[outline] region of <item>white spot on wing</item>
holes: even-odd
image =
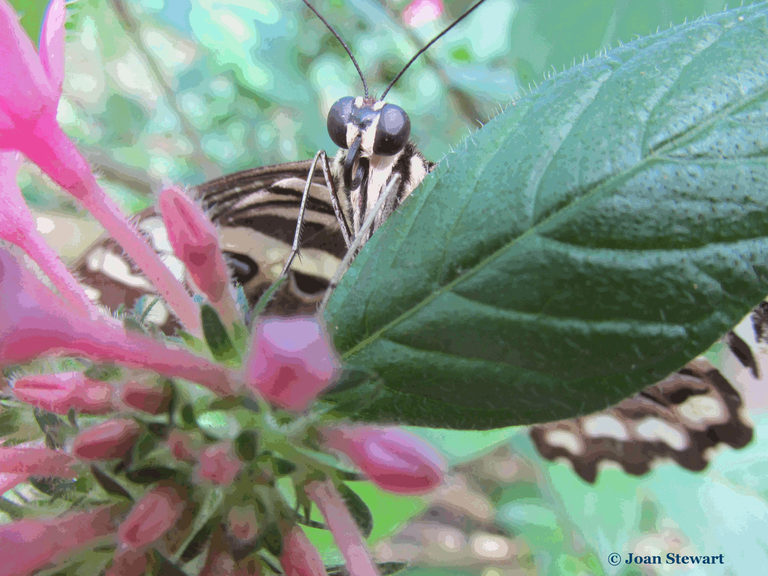
[[[561,447],[567,450],[574,455],[580,455],[585,453],[585,446],[583,440],[571,432],[564,430],[549,430],[546,434],[546,440],[549,445],[556,447]]]
[[[710,425],[714,423],[722,423],[728,420],[728,413],[724,406],[714,398],[707,396],[693,396],[677,408],[678,413],[691,422],[695,422],[704,425]]]
[[[623,441],[627,441],[631,438],[625,425],[616,418],[605,414],[601,414],[596,416],[586,417],[583,421],[583,427],[586,433],[591,437],[598,438],[603,437],[612,438]]]
[[[101,272],[116,281],[126,286],[150,292],[154,292],[151,284],[143,277],[132,273],[128,264],[125,260],[117,255],[107,251],[103,248],[99,247],[92,251],[87,258],[87,263],[88,269],[92,272]]]
[[[54,222],[49,218],[40,216],[36,218],[36,227],[38,231],[42,234],[46,234],[50,233],[54,230],[55,226]]]
[[[683,432],[673,427],[669,424],[657,418],[650,417],[643,420],[637,425],[635,430],[638,435],[649,441],[659,440],[665,443],[677,451],[682,451],[687,447],[688,443],[687,435]]]

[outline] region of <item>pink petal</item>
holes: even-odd
[[[323,562],[318,551],[309,540],[301,528],[296,525],[284,536],[283,549],[279,560],[285,576],[328,576]]]
[[[109,508],[100,508],[84,512],[70,513],[58,518],[44,518],[20,520],[0,526],[0,576],[24,576],[52,563],[63,559],[94,541],[114,533],[117,528],[112,519],[112,514]]]
[[[58,298],[47,288],[9,252],[0,248],[0,360],[0,367],[14,363],[22,363],[46,353],[64,353],[83,356],[95,360],[148,369],[173,377],[178,376],[205,385],[218,394],[231,394],[236,384],[233,372],[183,350],[168,348],[149,337],[131,333],[109,324],[97,322],[66,309]]]
[[[229,443],[225,442],[206,447],[199,456],[199,464],[196,471],[197,478],[201,481],[207,481],[215,485],[223,486],[227,486],[233,483],[242,466],[241,462],[234,454]]]
[[[59,98],[61,94],[64,72],[64,57],[65,35],[66,7],[65,0],[51,0],[46,12],[41,32],[39,52],[41,62],[50,82]]]
[[[166,412],[170,406],[173,396],[173,390],[169,382],[165,381],[164,384],[154,386],[133,381],[129,381],[121,387],[120,395],[120,399],[123,405],[152,414],[158,414]]]
[[[177,257],[181,259],[195,284],[212,302],[219,302],[224,296],[229,285],[229,274],[223,254],[220,248],[217,229],[198,204],[177,188],[171,188],[161,191],[159,205],[168,233],[169,240]]]
[[[161,487],[153,490],[144,495],[134,506],[129,514],[121,524],[118,530],[118,543],[128,549],[139,550],[151,544],[159,539],[173,527],[184,511],[184,503],[177,492],[172,487]]]
[[[348,456],[367,478],[383,489],[391,492],[405,494],[422,494],[434,489],[442,483],[447,466],[441,455],[430,445],[420,438],[396,427],[381,428],[368,426],[339,426],[322,430],[325,446]]]
[[[325,389],[334,381],[340,369],[340,363],[326,334],[315,318],[271,319],[264,321],[257,326],[249,358],[246,365],[246,383],[266,399],[280,407],[294,411],[303,411]]]
[[[17,182],[17,174],[22,161],[22,156],[18,152],[6,151],[0,153],[0,238],[17,245],[25,244],[25,235],[36,232],[35,222],[23,198]]]
[[[77,476],[76,472],[70,467],[78,462],[67,454],[51,450],[45,447],[10,447],[8,448],[0,448],[0,473],[52,476],[67,478],[73,478]]]
[[[55,115],[58,101],[58,94],[51,84],[32,43],[19,24],[17,15],[6,0],[0,0],[0,82],[0,109],[6,119],[10,119],[17,129],[29,128],[44,114]],[[0,148],[16,148],[5,136],[13,136],[4,130],[0,135]]]
[[[14,382],[13,389],[14,395],[20,400],[45,410],[59,414],[66,415],[70,409],[86,414],[105,414],[114,410],[112,399],[113,392],[112,386],[108,383],[87,378],[80,372],[69,372],[56,374],[38,375],[30,375],[21,377]]]
[[[103,460],[123,457],[131,450],[142,429],[134,420],[126,419],[113,419],[96,425],[81,432],[76,436],[72,448],[72,454],[82,460]]]

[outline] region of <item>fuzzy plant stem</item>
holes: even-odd
[[[379,576],[379,572],[372,558],[362,535],[358,527],[339,493],[331,481],[327,480],[310,482],[306,488],[306,492],[310,499],[317,505],[333,535],[335,541],[346,561],[348,573],[358,576]]]
[[[75,146],[64,133],[53,118],[43,117],[35,126],[35,132],[39,132],[39,138],[34,139],[35,146],[28,146],[20,151],[43,169],[52,179],[80,201],[97,219],[148,277],[188,331],[199,336],[201,331],[198,307],[183,285],[162,262],[156,252],[128,221],[117,206],[99,186],[87,163]]]

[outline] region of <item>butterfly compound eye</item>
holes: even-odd
[[[344,149],[348,148],[346,140],[347,127],[354,107],[354,97],[343,97],[334,103],[329,112],[327,120],[327,127],[329,135],[335,144]]]
[[[374,141],[373,150],[375,154],[387,156],[393,155],[402,150],[408,141],[410,134],[411,126],[409,117],[403,109],[395,105],[387,104],[382,107]]]

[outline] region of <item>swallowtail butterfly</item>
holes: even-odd
[[[285,314],[314,312],[347,249],[349,238],[360,231],[361,222],[396,173],[400,180],[389,204],[377,215],[373,230],[414,190],[433,166],[408,139],[409,121],[401,109],[367,97],[339,99],[328,116],[330,138],[343,150],[327,165],[330,178],[323,173],[324,158],[262,167],[218,178],[193,188],[190,192],[200,199],[219,228],[222,245],[230,257],[233,280],[243,286],[245,294],[253,302],[279,277],[291,248],[303,191],[308,183],[307,208],[303,222],[300,257],[289,270],[288,280],[271,304],[271,311]],[[531,437],[544,459],[566,458],[583,479],[594,482],[600,463],[613,460],[630,474],[646,473],[657,458],[670,458],[689,470],[702,470],[706,465],[706,450],[722,443],[737,448],[747,445],[753,434],[742,413],[742,398],[732,382],[706,360],[700,357],[659,383],[605,411],[571,420],[532,426]],[[90,248],[75,265],[76,274],[98,295],[102,304],[114,310],[122,305],[132,307],[139,297],[152,292],[152,287],[128,261],[119,246],[107,238]],[[138,215],[138,226],[150,236],[156,249],[183,274],[180,262],[173,257],[159,215],[151,209]],[[755,355],[746,340],[732,332],[723,339],[728,348],[753,377],[759,377]],[[174,329],[163,306],[155,306],[150,317],[166,331]],[[764,336],[766,311],[758,308],[753,316],[755,342]],[[335,191],[344,217],[339,219],[331,201]],[[319,170],[312,169],[318,159],[322,163]]]

